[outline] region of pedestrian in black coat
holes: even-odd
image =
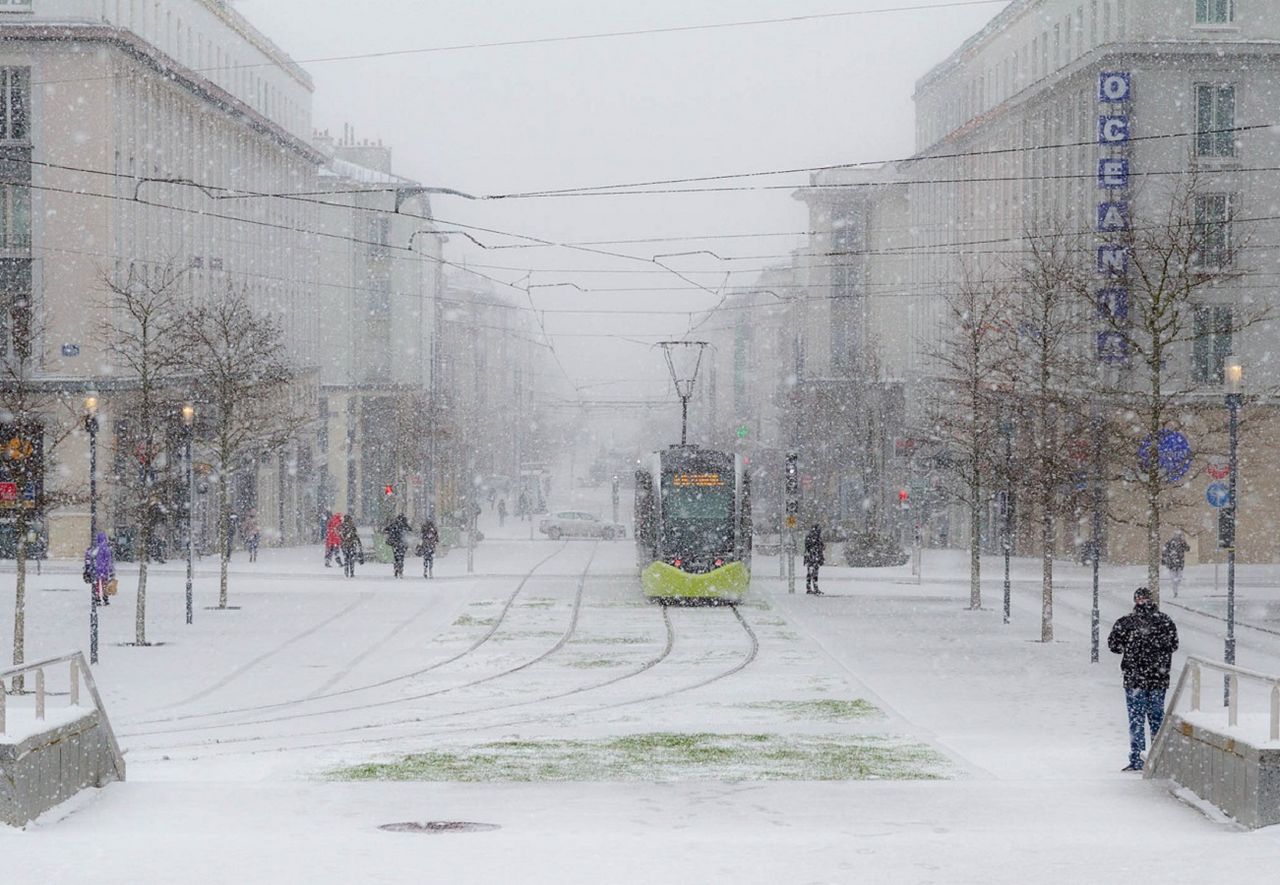
[[[395,577],[402,579],[408,544],[406,536],[411,530],[411,525],[403,514],[399,514],[383,529],[388,544],[391,548],[393,553],[393,573]]]
[[[434,557],[438,545],[439,537],[438,530],[434,521],[429,518],[421,525],[421,540],[417,550],[423,558],[423,574],[425,578],[432,578]]]
[[[355,566],[357,559],[363,564],[363,558],[362,543],[359,536],[357,527],[352,516],[348,513],[344,516],[339,529],[339,533],[344,563],[344,572],[347,577],[353,577],[355,573]]]
[[[1181,531],[1177,530],[1163,548],[1161,557],[1162,563],[1169,569],[1173,596],[1177,598],[1185,565],[1185,558],[1190,548]]]
[[[1142,771],[1144,763],[1142,754],[1146,747],[1146,727],[1149,723],[1151,739],[1155,739],[1163,721],[1165,695],[1169,686],[1172,653],[1178,649],[1177,627],[1168,616],[1159,611],[1148,588],[1140,587],[1134,593],[1134,612],[1119,619],[1113,627],[1108,638],[1108,647],[1114,653],[1122,655],[1121,663],[1130,731],[1130,758],[1126,771]]]
[[[818,568],[825,563],[825,544],[822,538],[820,526],[815,523],[806,535],[804,543],[804,563],[806,567],[806,593],[813,595],[823,595],[818,586]]]

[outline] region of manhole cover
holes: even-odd
[[[436,834],[492,831],[500,829],[499,825],[486,823],[459,821],[430,821],[426,822],[410,822],[390,823],[381,825],[379,829],[390,832]]]

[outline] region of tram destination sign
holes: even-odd
[[[720,473],[709,472],[707,473],[678,473],[673,476],[673,486],[678,487],[720,487],[724,485],[724,480]]]

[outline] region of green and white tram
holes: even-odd
[[[636,474],[635,514],[638,566],[645,595],[652,599],[676,601],[693,600],[737,602],[749,586],[752,531],[750,481],[741,456],[685,445],[672,447],[644,458]]]

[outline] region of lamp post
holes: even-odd
[[[90,511],[89,550],[93,550],[97,534],[96,438],[99,425],[97,416],[98,398],[93,394],[86,396],[84,402],[85,412],[84,425],[89,437],[89,455]],[[91,586],[90,629],[90,663],[98,663],[99,636],[98,595],[96,586]]]
[[[1092,420],[1094,438],[1093,465],[1092,526],[1090,547],[1091,551],[1092,585],[1091,618],[1091,663],[1099,662],[1100,626],[1099,583],[1100,561],[1102,541],[1102,517],[1104,490],[1102,471],[1102,419],[1099,404],[1095,404]]]
[[[186,402],[181,411],[185,440],[185,449],[188,489],[186,530],[187,562],[185,593],[186,611],[186,624],[193,624],[193,575],[195,486],[194,482],[193,449],[194,424],[196,413],[194,405]]]
[[[1011,482],[1012,442],[1013,424],[1007,417],[1001,424],[1001,431],[1004,441],[1004,482],[1002,516],[1002,542],[1004,565],[1003,594],[1003,623],[1010,624],[1011,599],[1010,561],[1012,542],[1012,491]]]
[[[1242,397],[1243,377],[1243,368],[1238,358],[1230,358],[1224,367],[1224,390],[1229,419],[1229,494],[1225,517],[1227,525],[1226,537],[1227,561],[1227,628],[1224,650],[1224,662],[1233,665],[1236,659],[1235,638],[1235,573],[1237,517],[1237,471],[1238,415]],[[1224,676],[1224,706],[1230,703],[1230,676]]]

